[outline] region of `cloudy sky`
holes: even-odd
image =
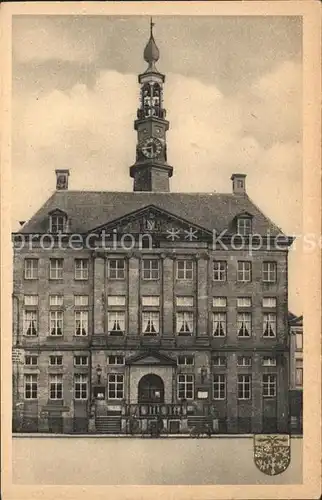
[[[174,170],[171,191],[206,191],[231,192],[231,172],[247,173],[247,192],[256,204],[288,234],[301,234],[302,182],[302,127],[301,90],[302,68],[302,34],[300,17],[245,16],[241,17],[171,17],[155,17],[155,36],[161,55],[158,67],[166,75],[165,100],[170,126],[168,137],[168,159]],[[28,219],[50,195],[55,187],[55,168],[71,169],[70,189],[117,190],[132,190],[128,169],[135,159],[136,136],[133,127],[139,96],[137,75],[147,67],[142,54],[150,31],[148,17],[70,16],[16,16],[13,21],[13,228],[17,229],[17,221]],[[300,253],[294,250],[290,257],[290,307],[296,314],[302,311],[299,283]]]

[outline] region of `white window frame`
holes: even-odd
[[[63,278],[64,263],[64,259],[62,258],[51,258],[50,261],[50,280],[62,280]]]
[[[251,297],[237,297],[237,307],[240,308],[248,308],[252,307],[252,301]]]
[[[268,338],[276,338],[277,328],[277,317],[276,313],[264,313],[263,316],[263,337]],[[268,330],[268,334],[267,335],[266,330]]]
[[[277,305],[277,301],[276,297],[263,297],[262,302],[262,307],[265,308],[276,309]]]
[[[193,307],[194,305],[194,297],[192,296],[176,296],[176,307],[184,308],[187,307]]]
[[[295,383],[296,387],[303,387],[303,361],[301,360],[296,360],[295,363]]]
[[[251,234],[252,232],[252,221],[251,217],[238,217],[237,222],[237,231],[238,235],[242,236],[246,236]]]
[[[158,259],[142,259],[142,279],[147,281],[158,280],[160,279],[160,263]]]
[[[227,333],[227,316],[226,312],[220,312],[214,311],[212,317],[212,327],[213,337],[225,337]],[[218,328],[219,332],[217,333]]]
[[[277,263],[273,261],[265,261],[264,263],[263,261],[262,274],[262,281],[266,283],[276,283],[277,277]]]
[[[143,296],[141,297],[141,301],[142,307],[159,307],[160,305],[160,297],[151,295],[152,296]]]
[[[213,281],[220,282],[226,282],[227,280],[227,261],[216,260],[214,261],[213,262]]]
[[[89,312],[86,310],[76,310],[74,313],[74,322],[75,320],[74,328],[74,332],[75,336],[82,337],[87,336],[88,334],[89,316]]]
[[[54,234],[65,233],[67,232],[67,219],[66,215],[62,214],[54,214],[50,215],[50,227],[49,231]]]
[[[24,365],[27,366],[38,366],[38,355],[32,354],[25,354],[24,359]],[[28,363],[27,361],[28,359]],[[33,362],[34,361],[36,362]]]
[[[250,338],[252,335],[252,317],[251,313],[247,312],[241,312],[243,313],[238,312],[237,315],[237,334],[238,338]],[[244,333],[248,330],[248,335]],[[242,333],[240,334],[241,329]]]
[[[194,356],[192,355],[178,355],[177,358],[177,365],[180,366],[194,366]],[[192,363],[188,363],[187,361],[188,359],[192,360]],[[183,361],[185,362],[180,362]]]
[[[24,374],[24,399],[27,400],[37,400],[38,398],[38,375],[36,374]]]
[[[32,294],[30,295],[24,295],[24,306],[30,307],[29,306],[37,307],[38,305],[38,295]]]
[[[62,374],[50,374],[49,377],[49,399],[52,400],[63,400],[63,378]],[[53,395],[54,397],[51,396]]]
[[[50,355],[49,358],[49,365],[52,366],[63,366],[63,357],[62,355],[58,355],[54,354],[56,355]],[[59,363],[58,361],[59,359]]]
[[[74,374],[74,399],[77,400],[87,400],[88,398],[88,375],[86,374]]]
[[[263,397],[268,398],[272,398],[276,397],[277,393],[277,378],[276,374],[268,374],[266,373],[262,375],[262,385]]]
[[[212,359],[212,365],[215,367],[226,367],[227,365],[227,360],[226,356],[222,356],[218,355],[219,356],[214,356]]]
[[[78,355],[74,355],[74,365],[75,367],[88,366],[88,360],[89,356],[87,355],[80,354]],[[83,362],[84,361],[86,362]]]
[[[295,336],[296,350],[299,351],[303,351],[303,333],[301,332],[296,332]],[[301,339],[299,343],[298,340],[300,339]]]
[[[270,356],[263,356],[262,361],[262,366],[276,366],[277,364],[276,357]]]
[[[34,337],[38,336],[38,310],[33,309],[31,310],[28,309],[23,311],[23,335],[26,336],[30,337]],[[28,333],[29,331],[30,329],[30,333]]]
[[[108,278],[112,280],[124,280],[126,276],[126,266],[125,259],[123,258],[110,258],[112,259],[108,259],[107,263],[108,269]],[[112,262],[115,263],[115,267],[111,265]]]
[[[29,280],[34,280],[38,279],[39,263],[39,259],[35,258],[26,258],[24,261],[24,279]]]
[[[176,279],[179,280],[189,281],[193,280],[193,260],[191,259],[178,259],[176,262]]]
[[[86,258],[78,258],[74,260],[74,279],[77,280],[88,280],[89,274],[89,260]]]
[[[120,400],[124,399],[124,374],[114,373],[110,373],[109,375],[108,373],[107,386],[107,399],[112,400]],[[121,392],[121,395],[117,393]],[[110,395],[110,392],[114,396]]]
[[[87,295],[74,295],[74,306],[77,307],[88,307],[89,303],[89,296]]]
[[[125,311],[123,310],[109,310],[107,314],[108,327],[108,331],[109,335],[118,334],[122,334],[122,336],[125,332],[126,326],[126,318]],[[118,324],[121,328],[119,329],[115,329],[111,328],[112,324],[117,326]]]
[[[142,335],[159,335],[160,331],[160,315],[159,311],[148,311],[144,310],[146,311],[142,311],[142,325],[141,332],[142,330]],[[148,325],[150,327],[147,329]]]
[[[107,356],[107,364],[111,366],[124,366],[125,364],[125,356],[123,355],[115,354],[111,354]],[[112,359],[115,358],[114,360]],[[122,362],[117,362],[120,361]]]
[[[213,388],[212,386],[213,392],[213,400],[225,400],[226,398],[226,375],[224,374],[213,374]]]
[[[195,326],[195,316],[193,311],[177,311],[176,314],[176,333],[178,336],[183,335],[193,335]],[[185,330],[180,330],[184,326],[188,326]],[[189,325],[190,323],[191,328],[189,328]]]
[[[223,308],[227,307],[227,297],[213,297],[213,307]]]
[[[194,398],[194,375],[192,374],[178,374],[177,377],[177,398],[179,401],[184,399],[188,401],[189,400],[193,400]]]
[[[55,336],[62,337],[64,333],[64,316],[63,311],[57,310],[52,310],[54,311],[50,311],[49,316],[50,316],[49,320],[50,332],[50,336]],[[61,333],[57,333],[59,329],[61,330]],[[60,328],[59,327],[61,324]]]
[[[237,399],[240,400],[250,400],[252,397],[252,378],[250,374],[242,374],[237,376]],[[240,397],[240,390],[241,389],[242,394]]]
[[[252,263],[249,261],[238,261],[237,264],[237,281],[240,282],[246,283],[247,282],[251,282],[252,280]]]
[[[63,295],[59,294],[54,294],[56,295],[49,295],[49,303],[50,307],[63,307],[64,299]]]
[[[109,295],[107,298],[107,305],[110,307],[125,307],[126,305],[126,296],[124,295]]]
[[[250,356],[238,356],[237,359],[237,366],[242,367],[251,367],[252,365],[252,357]]]

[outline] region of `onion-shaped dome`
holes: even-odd
[[[159,50],[155,42],[152,32],[151,33],[150,38],[145,48],[144,53],[144,60],[151,65],[152,65],[159,60]]]

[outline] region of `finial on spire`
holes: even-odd
[[[155,22],[154,24],[151,16],[150,21],[150,38],[145,48],[144,53],[144,57],[145,61],[149,64],[149,68],[147,69],[155,69],[155,62],[157,62],[159,58],[159,50],[155,42],[153,35],[153,28],[155,24]]]

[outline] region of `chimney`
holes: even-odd
[[[68,188],[69,169],[57,169],[59,170],[55,170],[56,176],[56,190],[67,190]]]
[[[235,173],[231,175],[232,184],[233,194],[245,194],[246,192],[246,175],[244,174],[239,173]]]

